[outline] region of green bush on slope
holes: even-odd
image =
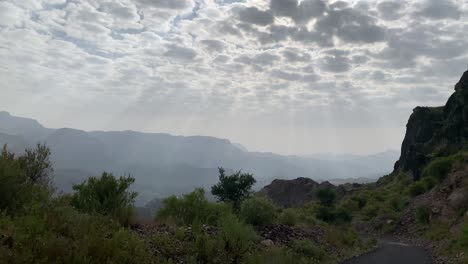
[[[240,214],[241,218],[245,220],[247,224],[257,225],[261,225],[270,224],[274,222],[276,218],[276,210],[274,206],[268,199],[261,197],[252,197],[242,202],[240,210]]]
[[[72,197],[72,205],[78,209],[85,212],[98,213],[108,215],[119,220],[119,222],[125,226],[130,226],[134,212],[134,200],[137,195],[137,193],[129,191],[129,187],[134,183],[135,179],[130,177],[121,177],[117,179],[110,173],[104,172],[99,178],[95,177],[91,177],[81,184],[73,186],[73,188],[76,192]]]

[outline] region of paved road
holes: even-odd
[[[348,261],[343,264],[429,264],[433,263],[429,253],[422,248],[402,243],[386,241],[380,241],[378,249],[370,253],[365,255]]]

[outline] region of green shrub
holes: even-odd
[[[224,202],[228,203],[232,203],[235,208],[238,209],[242,201],[249,197],[252,191],[252,187],[256,181],[252,174],[244,173],[239,171],[231,175],[225,175],[225,171],[223,168],[219,168],[219,182],[211,188],[211,192],[214,196],[218,197],[218,200]]]
[[[328,188],[323,188],[325,189],[321,189],[316,192],[316,197],[323,206],[329,206],[329,207],[333,205],[336,199],[336,194],[332,189]]]
[[[342,200],[340,207],[345,209],[349,212],[356,212],[360,210],[360,203],[356,200],[358,199],[353,199],[353,197],[349,198],[346,198]]]
[[[100,178],[95,177],[91,177],[81,184],[73,186],[73,188],[76,192],[73,196],[71,201],[73,206],[78,209],[85,212],[97,213],[110,216],[118,220],[123,225],[127,226],[131,224],[134,211],[134,207],[133,204],[137,194],[134,192],[129,191],[129,187],[135,180],[130,177],[121,177],[118,179],[114,177],[111,173],[104,172]]]
[[[292,226],[296,225],[299,219],[299,216],[295,209],[289,208],[288,209],[284,209],[281,213],[279,217],[279,222],[282,224],[289,225],[287,226]]]
[[[10,214],[19,214],[35,203],[43,203],[48,200],[52,193],[49,184],[49,177],[50,163],[44,164],[37,160],[30,157],[39,155],[44,159],[48,162],[49,149],[44,146],[38,145],[42,154],[38,154],[38,150],[27,150],[25,155],[17,157],[12,153],[7,150],[6,144],[2,150],[0,157],[0,210],[4,210]],[[33,172],[37,172],[35,175]]]
[[[419,223],[424,224],[428,224],[430,221],[430,208],[427,206],[425,206],[421,205],[423,206],[418,206],[416,209],[416,219]]]
[[[343,208],[337,208],[335,212],[335,221],[338,223],[347,223],[351,222],[352,218],[352,216],[350,212]]]
[[[240,210],[240,215],[248,224],[257,225],[262,225],[269,224],[273,223],[276,218],[276,210],[274,206],[268,199],[261,197],[252,197],[242,202]]]
[[[316,211],[316,218],[325,222],[330,223],[335,221],[336,217],[335,213],[333,208],[325,206],[321,206],[318,209],[317,213]]]
[[[450,226],[446,224],[439,223],[437,224],[431,224],[431,225],[425,234],[423,234],[424,237],[430,240],[439,241],[447,238],[450,237]]]
[[[222,245],[223,250],[224,248],[225,262],[223,263],[241,263],[245,258],[248,251],[253,245],[256,235],[252,227],[241,222],[235,215],[229,214],[221,217],[218,223],[219,231],[218,236]]]
[[[377,216],[380,208],[379,204],[374,200],[369,201],[366,205],[362,210],[362,214],[368,218],[373,218]]]
[[[319,263],[321,262],[314,261],[304,256],[300,255],[289,248],[284,246],[282,247],[275,247],[269,248],[261,252],[248,256],[246,264],[286,264],[284,263],[291,264],[304,264]]]
[[[156,218],[159,220],[173,221],[178,225],[191,225],[197,222],[213,225],[216,225],[218,220],[221,216],[230,212],[230,208],[226,204],[222,203],[217,204],[208,202],[205,196],[205,193],[203,189],[197,189],[191,193],[186,194],[181,197],[173,196],[167,198],[163,201],[164,207],[158,211]]]
[[[367,195],[364,193],[359,193],[357,194],[352,196],[351,199],[352,200],[356,202],[357,202],[358,208],[361,209],[365,207],[369,199],[368,195]]]
[[[420,195],[426,192],[426,187],[423,182],[418,181],[411,184],[408,189],[409,194],[413,197],[416,196]]]
[[[465,225],[462,230],[457,239],[457,245],[461,248],[466,250],[467,248],[468,250],[468,224],[465,224]]]
[[[147,250],[143,241],[134,233],[122,228],[119,224],[107,217],[99,215],[80,213],[70,206],[62,206],[52,201],[49,205],[40,204],[33,206],[29,212],[20,216],[10,217],[0,214],[0,263],[88,263],[92,264],[105,263],[152,263],[152,256]]]
[[[456,156],[451,156],[449,157],[440,157],[435,159],[429,163],[426,167],[423,172],[423,177],[431,177],[437,181],[438,182],[442,182],[450,171],[455,160],[456,160]]]
[[[296,240],[291,243],[291,248],[294,252],[299,254],[299,255],[319,261],[323,260],[326,256],[326,252],[324,250],[317,246],[309,240]]]

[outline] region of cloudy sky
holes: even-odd
[[[16,115],[34,118],[49,127],[70,127],[88,130],[119,130],[126,129],[187,135],[207,135],[227,138],[252,150],[300,154],[320,152],[367,153],[399,148],[404,134],[406,121],[416,105],[439,105],[444,103],[461,75],[468,67],[468,0],[381,1],[267,0],[0,0],[0,109]]]

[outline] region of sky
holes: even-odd
[[[243,145],[250,150],[274,152],[282,154],[305,154],[323,152],[364,154],[400,148],[409,116],[415,106],[435,106],[444,104],[462,74],[468,67],[468,0],[384,0],[380,1],[266,0],[0,0],[0,109],[15,115],[33,118],[50,128],[69,127],[87,130],[131,130],[169,133],[179,135],[205,135],[226,138]]]

